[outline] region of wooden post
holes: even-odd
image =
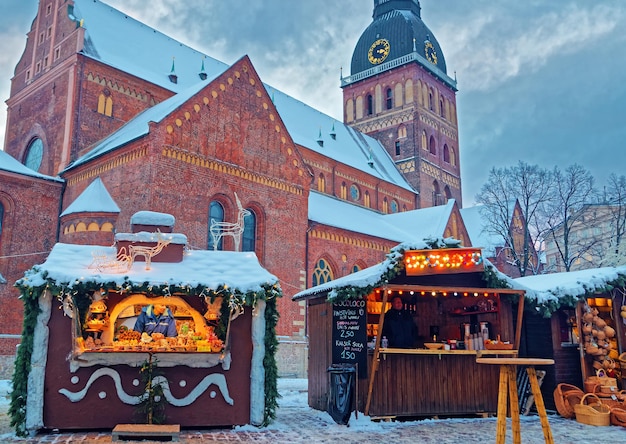
[[[523,315],[525,297],[525,293],[520,293],[518,300],[518,309],[516,327],[514,342],[514,349],[519,350],[521,338]]]
[[[372,361],[371,372],[369,382],[365,409],[364,414],[369,416],[369,409],[371,404],[371,400],[375,376],[378,368],[379,360],[380,344],[386,309],[387,299],[387,288],[385,286],[380,290],[383,291],[381,313],[379,319],[379,324],[378,333],[376,336],[375,346]]]
[[[527,369],[531,386],[531,390],[534,396],[535,402],[540,419],[543,433],[546,444],[554,444],[554,441],[548,420],[543,399],[541,393],[539,384],[537,379],[535,367],[529,366]]]

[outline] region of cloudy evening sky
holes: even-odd
[[[626,0],[421,0],[422,18],[441,44],[450,76],[457,78],[459,90],[457,94],[461,164],[465,206],[471,205],[491,166],[509,166],[521,160],[551,168],[578,163],[590,169],[600,186],[609,172],[626,175]],[[342,95],[339,86],[340,68],[348,76],[352,52],[361,33],[371,22],[374,0],[105,0],[108,4],[184,43],[226,63],[232,63],[247,53],[264,82],[342,121]],[[3,12],[0,16],[0,99],[7,100],[13,70],[25,46],[26,35],[37,10],[37,0],[1,0]],[[0,111],[0,138],[4,140],[6,109],[4,104]]]

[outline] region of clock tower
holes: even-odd
[[[419,193],[420,208],[445,204],[452,197],[462,206],[456,95],[456,81],[448,76],[444,56],[440,46],[433,34],[422,20],[419,0],[374,0],[373,20],[359,38],[352,56],[350,75],[341,79],[345,123],[379,140],[386,149],[408,181]]]

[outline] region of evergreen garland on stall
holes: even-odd
[[[43,291],[45,287],[29,288],[21,288],[21,295],[24,305],[24,313],[23,328],[20,345],[17,350],[14,371],[12,378],[12,384],[11,401],[8,413],[11,419],[10,425],[15,428],[16,435],[22,437],[27,437],[26,424],[26,406],[28,390],[28,378],[31,368],[31,358],[33,350],[34,340],[34,332],[40,310],[38,300],[38,295]]]
[[[41,277],[45,280],[46,284],[34,287],[30,287],[28,275],[41,273],[40,267],[33,267],[24,277],[16,282],[15,286],[19,289],[24,306],[24,319],[20,346],[17,351],[12,382],[11,404],[9,410],[11,425],[16,431],[16,435],[23,437],[27,436],[26,423],[26,407],[28,396],[28,379],[31,369],[31,360],[34,344],[34,333],[39,313],[39,297],[47,290],[58,302],[61,307],[69,299],[81,319],[91,303],[93,294],[111,291],[122,293],[148,293],[156,296],[193,295],[209,299],[213,302],[216,297],[223,297],[225,302],[222,306],[222,315],[216,333],[220,339],[225,340],[228,315],[224,316],[224,308],[229,314],[232,307],[253,307],[258,299],[266,300],[265,316],[266,320],[265,353],[264,363],[265,371],[265,406],[263,426],[270,424],[274,418],[278,400],[276,353],[278,344],[275,328],[279,317],[276,299],[283,296],[278,284],[261,284],[261,289],[244,293],[237,289],[232,290],[225,286],[219,286],[214,290],[201,285],[195,287],[171,285],[156,286],[147,282],[135,285],[126,276],[123,283],[85,281],[78,279],[70,283],[59,283],[47,277],[47,273],[43,273]]]

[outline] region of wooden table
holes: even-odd
[[[545,443],[554,444],[553,438],[536,374],[535,365],[553,365],[555,361],[551,359],[531,358],[507,357],[505,358],[477,358],[476,362],[480,364],[491,364],[500,365],[498,400],[496,444],[505,444],[506,435],[507,396],[509,402],[512,422],[513,444],[521,444],[521,438],[516,374],[517,366],[525,366],[528,374],[532,392],[542,426]]]

